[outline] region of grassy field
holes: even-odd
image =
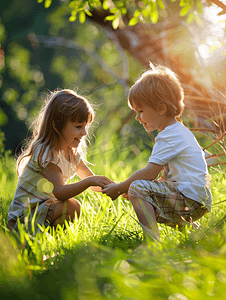
[[[121,197],[113,202],[107,196],[87,190],[77,198],[82,202],[82,211],[81,218],[71,223],[66,223],[64,231],[60,226],[54,231],[49,228],[43,228],[42,233],[32,236],[25,229],[21,228],[20,237],[6,231],[5,227],[8,207],[13,197],[17,182],[14,158],[7,153],[2,153],[0,160],[0,188],[1,192],[0,203],[0,293],[1,299],[60,299],[64,300],[81,299],[121,299],[125,300],[152,299],[184,300],[197,299],[224,299],[226,295],[225,285],[226,281],[226,243],[225,210],[225,172],[219,167],[211,168],[213,203],[212,211],[200,220],[200,228],[194,230],[187,227],[181,232],[165,226],[160,226],[161,243],[155,244],[150,240],[146,249],[134,251],[142,242],[142,231],[129,202]],[[90,150],[88,159],[95,164],[90,166],[96,174],[103,174],[115,180],[120,181],[124,179],[137,169],[145,165],[148,157],[148,152],[133,148],[134,156],[129,149],[122,151],[122,144],[104,144],[96,140],[96,147]]]

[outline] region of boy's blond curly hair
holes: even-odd
[[[128,97],[128,103],[131,108],[135,105],[138,106],[143,104],[149,106],[155,110],[157,110],[159,104],[162,103],[166,104],[167,108],[166,115],[173,117],[178,117],[182,114],[184,107],[184,94],[182,86],[175,73],[168,68],[163,66],[159,66],[155,67],[152,67],[152,69],[146,71],[139,77],[135,83],[130,89]]]

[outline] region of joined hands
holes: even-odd
[[[107,196],[111,197],[112,200],[114,200],[120,196],[121,194],[124,198],[128,199],[128,194],[126,193],[122,193],[122,195],[119,188],[119,184],[114,182],[115,183],[111,183],[107,185],[103,188],[102,193],[106,194]]]
[[[114,183],[115,182],[105,176],[99,175],[92,175],[91,177],[90,175],[88,179],[90,180],[90,186],[91,190],[98,192],[102,192],[105,187],[112,183]]]

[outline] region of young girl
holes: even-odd
[[[39,230],[37,224],[48,226],[55,226],[58,224],[63,224],[65,219],[73,221],[76,213],[79,218],[80,210],[80,205],[78,201],[73,198],[84,191],[89,187],[96,191],[101,191],[104,186],[112,182],[111,180],[103,176],[95,176],[85,163],[82,157],[82,146],[89,126],[94,118],[94,112],[92,107],[85,98],[70,90],[53,91],[47,98],[42,109],[33,123],[33,135],[25,151],[24,150],[17,160],[17,172],[19,176],[19,182],[12,202],[9,208],[7,228],[18,230],[18,218],[21,223],[27,223],[31,226],[31,219],[35,220],[35,232]],[[68,180],[73,177],[76,173],[82,180],[75,183],[67,184]]]
[[[154,239],[159,239],[159,231],[156,222],[175,227],[177,225],[181,227],[200,218],[205,214],[210,211],[212,202],[209,181],[209,176],[206,163],[203,152],[192,132],[176,120],[182,113],[184,105],[183,101],[184,97],[183,90],[179,81],[174,73],[167,68],[160,66],[150,70],[146,71],[136,82],[131,88],[129,92],[128,101],[129,106],[136,112],[136,120],[140,122],[148,133],[156,129],[160,131],[155,139],[155,144],[146,167],[135,172],[126,180],[120,183],[113,183],[104,188],[102,192],[110,196],[113,200],[123,193],[127,193],[141,224],[148,228]],[[164,167],[165,171],[162,177],[158,180],[155,180]]]

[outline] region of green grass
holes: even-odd
[[[65,224],[65,231],[60,225],[56,230],[42,228],[42,232],[34,237],[22,228],[20,232],[20,237],[5,230],[8,207],[13,197],[17,182],[17,178],[15,174],[15,164],[13,158],[7,153],[0,158],[0,186],[1,194],[0,201],[1,205],[0,218],[0,294],[2,299],[61,299],[65,300],[78,299],[121,299],[125,300],[150,299],[184,299],[223,299],[226,295],[225,285],[226,281],[226,230],[224,217],[225,213],[225,172],[219,168],[211,169],[212,179],[213,206],[212,211],[200,220],[201,227],[195,230],[186,227],[182,232],[177,231],[165,226],[160,226],[161,242],[157,245],[150,240],[147,248],[134,252],[133,250],[142,243],[142,232],[130,203],[121,197],[113,203],[107,196],[87,190],[78,197],[82,204],[82,211],[80,219],[73,222]],[[91,148],[89,160],[95,164],[90,166],[96,174],[103,174],[119,182],[129,176],[132,172],[146,164],[148,152],[132,153],[130,149],[126,150],[122,144],[109,143],[104,145],[100,141],[96,141],[98,147]]]

